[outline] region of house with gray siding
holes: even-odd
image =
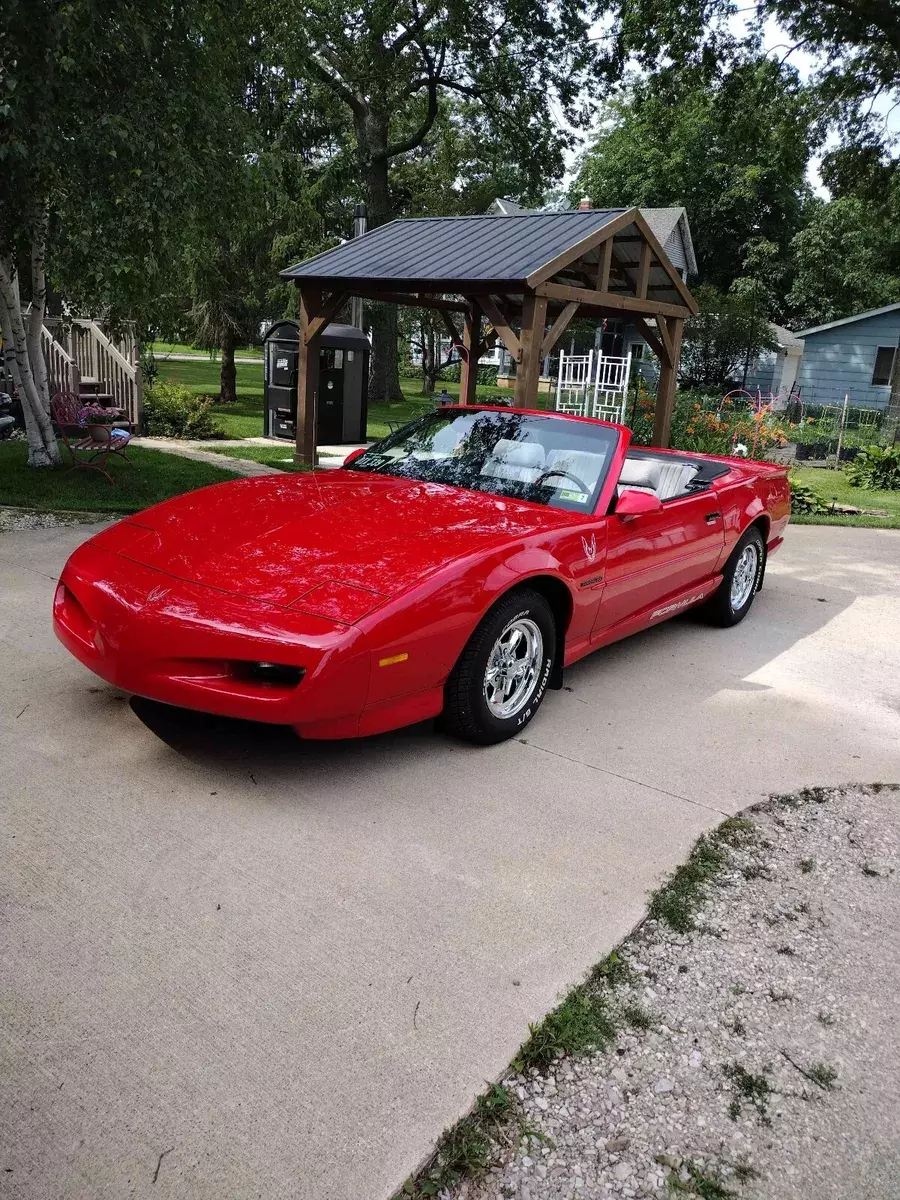
[[[900,302],[821,325],[798,331],[795,336],[802,340],[804,347],[797,378],[802,400],[806,405],[841,405],[846,394],[855,407],[885,409],[889,403],[892,366],[900,344]]]

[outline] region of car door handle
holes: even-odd
[[[705,515],[705,520],[707,524],[711,524],[717,520],[721,519],[721,512],[713,512]]]

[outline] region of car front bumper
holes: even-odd
[[[87,543],[73,554],[63,572],[54,597],[54,630],[61,643],[91,671],[119,688],[153,700],[228,717],[292,725],[305,736],[355,736],[366,701],[370,674],[370,657],[359,629],[183,581]],[[271,663],[302,670],[300,682],[267,682],[248,677],[249,664]]]

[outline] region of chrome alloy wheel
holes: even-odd
[[[760,559],[758,546],[752,541],[745,546],[736,564],[732,578],[730,593],[730,600],[732,611],[737,612],[743,607],[751,595],[756,584]]]
[[[488,658],[484,681],[484,695],[490,714],[504,721],[517,714],[527,703],[535,691],[544,657],[544,645],[540,628],[532,619],[518,616],[508,624],[495,643]]]

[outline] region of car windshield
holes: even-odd
[[[345,468],[438,483],[577,512],[592,512],[619,435],[611,427],[552,416],[540,416],[513,411],[455,410],[429,413],[371,446]]]

